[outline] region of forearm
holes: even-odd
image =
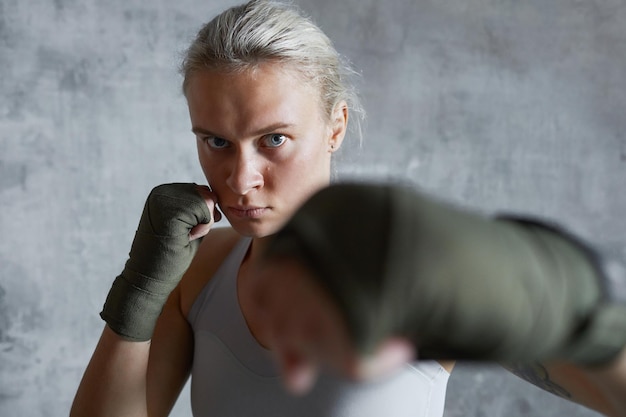
[[[101,316],[107,323],[80,385],[72,409],[72,416],[131,416],[166,415],[188,374],[189,360],[189,335],[184,318],[180,313],[179,297],[175,289],[190,264],[201,241],[200,237],[206,235],[213,223],[214,196],[205,188],[192,184],[164,184],[153,189],[146,201],[125,267],[115,280],[106,299]],[[154,328],[161,321],[161,337],[155,337]],[[164,306],[169,297],[171,307]]]
[[[520,378],[532,384],[545,391],[565,399],[582,405],[605,415],[613,417],[622,417],[626,416],[626,356],[626,349],[616,360],[600,368],[581,367],[567,362],[508,364],[502,364],[503,367]]]
[[[86,370],[76,394],[70,413],[70,417],[115,417],[119,416],[140,417],[147,417],[146,390],[146,378],[148,361],[150,349],[150,342],[132,342],[123,339],[105,326],[99,342]]]
[[[600,369],[590,369],[586,370],[591,381],[595,383],[598,388],[603,394],[608,411],[607,415],[614,417],[626,417],[626,348],[615,361],[607,366]]]

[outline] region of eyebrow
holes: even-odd
[[[219,137],[220,135],[215,134],[212,132],[210,132],[210,131],[200,127],[193,126],[191,130],[193,134],[201,134],[209,136],[214,136]]]
[[[279,131],[285,129],[292,128],[295,124],[288,123],[278,122],[280,123],[275,123],[256,130],[256,131],[250,133],[251,136],[256,136],[273,132]],[[191,130],[194,134],[201,134],[211,136],[219,137],[223,137],[222,135],[216,134],[206,129],[197,126],[193,126]]]

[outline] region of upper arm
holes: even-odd
[[[170,295],[159,318],[152,340],[148,367],[147,396],[150,416],[164,416],[169,413],[180,393],[190,374],[193,358],[194,342],[193,331],[187,317],[195,300],[239,237],[232,229],[218,227],[205,236],[191,264],[179,284]]]
[[[596,369],[581,367],[570,363],[560,362],[542,364],[538,363],[530,364],[508,364],[503,366],[514,374],[546,391],[558,396],[580,404],[608,416],[622,417],[626,416],[626,404],[622,398],[626,398],[626,351],[614,363],[601,369]]]

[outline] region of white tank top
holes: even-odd
[[[321,375],[312,391],[303,397],[292,396],[284,390],[274,361],[269,351],[262,347],[250,333],[240,308],[237,295],[237,276],[240,265],[249,247],[251,239],[245,238],[238,242],[195,301],[189,313],[188,320],[193,329],[195,341],[191,386],[191,405],[195,417],[436,417],[443,416],[446,387],[449,374],[437,361],[419,361],[409,364],[392,376],[377,382],[357,383],[329,375]]]

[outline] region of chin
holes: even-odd
[[[231,226],[235,231],[241,235],[246,237],[257,238],[261,238],[269,236],[274,234],[279,231],[283,224],[278,225],[271,223],[267,221],[243,221],[239,220],[235,221],[230,221]]]

